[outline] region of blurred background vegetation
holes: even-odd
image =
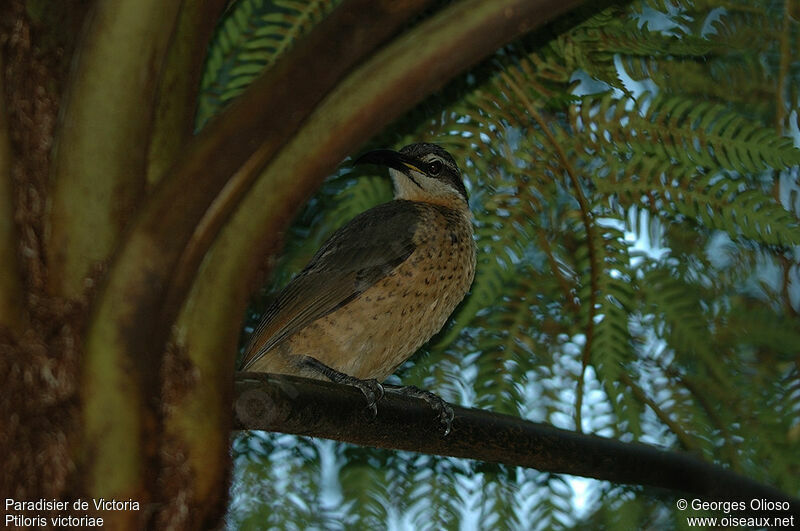
[[[389,382],[422,386],[457,404],[502,412],[564,428],[688,452],[800,496],[800,183],[800,28],[800,3],[795,0],[637,0],[584,9],[500,50],[375,137],[364,149],[427,141],[439,143],[454,155],[463,170],[474,215],[480,262],[471,292],[444,330],[398,371]],[[684,524],[665,493],[465,460],[380,450],[287,435],[255,432],[233,436],[234,478],[228,524],[231,528],[468,528],[680,527]],[[197,122],[198,130],[337,5],[336,0],[240,0],[232,4],[218,28],[205,69]],[[346,161],[295,219],[272,281],[252,304],[244,341],[273,293],[303,266],[330,233],[358,213],[392,197],[387,176],[354,169]]]

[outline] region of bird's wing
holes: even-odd
[[[314,321],[345,305],[404,262],[415,249],[414,235],[420,216],[419,208],[410,201],[395,200],[378,206],[359,215],[335,232],[318,251],[309,263],[279,294],[267,310],[260,323],[253,333],[243,361],[243,368],[246,369],[281,342]]]

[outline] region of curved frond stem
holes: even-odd
[[[180,150],[185,146],[192,134],[198,99],[198,90],[207,50],[217,21],[228,0],[184,0],[181,4],[174,31],[164,62],[154,103],[152,133],[148,144],[146,175],[146,186],[150,191],[163,176],[177,157]]]
[[[623,371],[620,377],[623,383],[630,388],[633,394],[643,403],[649,407],[656,415],[677,437],[683,449],[689,451],[695,450],[697,446],[683,429],[645,393],[643,389],[637,384]]]
[[[781,270],[781,275],[782,283],[781,290],[783,302],[783,307],[787,314],[797,317],[798,315],[798,310],[792,305],[791,300],[790,288],[792,284],[791,271],[793,267],[798,267],[798,264],[793,264],[789,258],[783,255],[782,254],[779,258]]]
[[[581,432],[581,414],[585,374],[590,361],[597,303],[600,266],[598,262],[596,250],[594,246],[595,236],[594,224],[589,204],[584,194],[576,171],[562,146],[555,137],[541,115],[522,89],[511,77],[506,71],[500,75],[518,97],[530,115],[537,123],[555,150],[573,186],[576,198],[580,207],[582,222],[586,231],[589,259],[591,266],[590,279],[591,291],[585,337],[582,355],[582,369],[577,383],[576,394],[575,418],[576,428]]]
[[[52,162],[49,224],[51,235],[47,238],[48,288],[52,294],[77,299],[84,295],[86,280],[97,264],[109,259],[143,197],[145,182],[147,151],[152,130],[154,104],[165,58],[181,4],[180,0],[114,0],[93,3],[88,16],[85,34],[79,43],[69,83],[62,105]]]
[[[569,307],[576,313],[580,310],[570,287],[569,281],[565,276],[556,258],[551,245],[550,240],[545,232],[541,227],[537,226],[536,229],[537,238],[541,249],[544,252],[551,270],[557,281],[563,293]],[[541,201],[535,195],[531,194],[528,198],[530,202],[534,202],[537,210],[541,211],[542,207]]]
[[[576,314],[579,308],[571,289],[568,280],[564,275],[553,252],[549,239],[543,230],[537,227],[537,236],[541,248],[545,254],[552,271],[563,293],[568,305]]]
[[[785,105],[785,95],[788,78],[792,60],[792,51],[790,41],[792,29],[791,25],[792,17],[790,10],[791,0],[784,0],[782,23],[779,39],[779,50],[780,56],[777,77],[777,84],[775,96],[775,130],[782,136],[785,129],[786,110]]]
[[[674,368],[657,363],[658,367],[668,376],[673,379],[680,385],[687,389],[697,402],[712,422],[716,429],[720,430],[723,438],[731,450],[728,454],[732,465],[733,469],[740,469],[740,461],[738,452],[733,443],[733,439],[726,423],[721,419],[697,384],[694,380],[677,372]]]
[[[549,89],[541,82],[542,77],[533,70],[532,65],[540,66],[545,62],[539,54],[534,52],[529,54],[516,66],[524,75],[525,81],[525,85],[545,98],[549,98],[553,97],[554,93],[553,89]]]

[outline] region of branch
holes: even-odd
[[[441,427],[432,410],[423,400],[401,397],[389,390],[378,404],[378,416],[373,420],[368,418],[363,395],[353,387],[297,377],[259,373],[238,373],[235,381],[234,428],[241,430],[263,430],[325,438],[362,445],[471,459],[605,480],[616,483],[635,484],[680,491],[708,501],[765,499],[771,501],[788,501],[791,505],[790,511],[775,512],[774,516],[785,517],[795,515],[800,519],[800,501],[778,490],[686,454],[666,451],[638,443],[625,443],[592,435],[586,435],[487,411],[453,406],[455,414],[450,435],[441,438]],[[769,512],[759,511],[754,516],[769,517]]]
[[[698,446],[685,430],[683,430],[679,423],[675,421],[652,399],[645,392],[633,379],[623,371],[620,376],[621,382],[630,388],[633,394],[639,402],[649,407],[661,422],[667,426],[677,438],[683,450],[691,451],[698,449]]]

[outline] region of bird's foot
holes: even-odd
[[[367,402],[366,408],[370,410],[373,420],[377,415],[377,402],[383,398],[384,394],[384,388],[376,379],[360,379],[336,370],[330,367],[310,356],[303,356],[302,363],[305,367],[321,374],[334,383],[350,385],[360,390],[364,395]]]
[[[445,437],[450,433],[454,416],[454,412],[452,406],[439,396],[429,391],[421,389],[415,386],[397,386],[392,390],[404,396],[423,399],[436,414],[443,428],[443,437]]]
[[[337,373],[336,377],[330,379],[334,382],[349,385],[355,387],[363,393],[367,402],[366,408],[370,410],[373,420],[377,415],[377,402],[383,398],[384,394],[384,388],[376,379],[361,379],[342,373]]]

